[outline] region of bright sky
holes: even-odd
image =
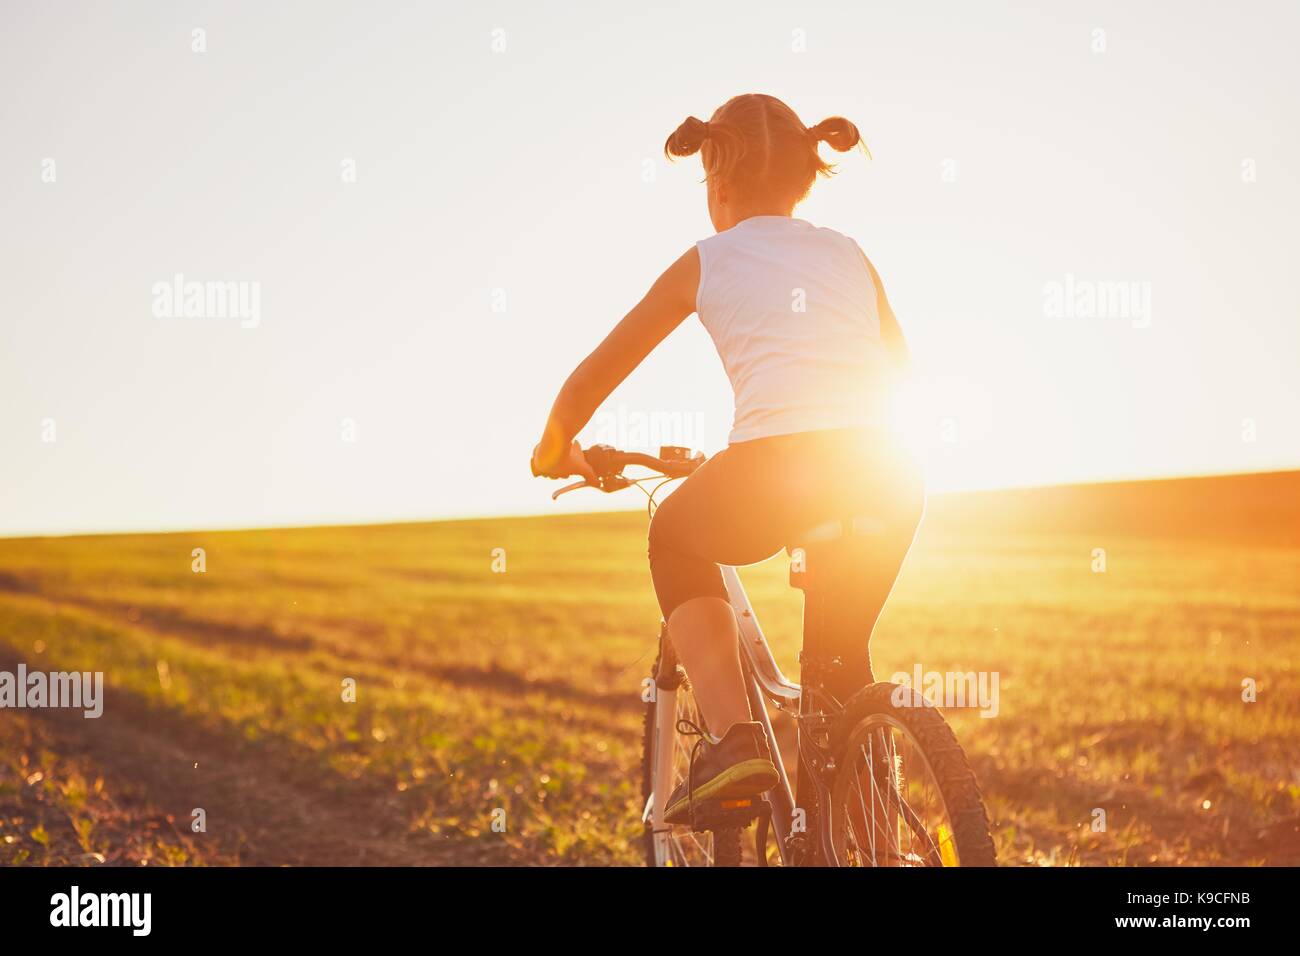
[[[786,99],[809,124],[838,113],[858,123],[875,159],[849,153],[798,214],[856,237],[878,267],[919,364],[911,421],[934,489],[1300,467],[1300,312],[1294,261],[1300,204],[1296,4],[1146,3],[679,3],[302,4],[158,2],[7,5],[0,37],[0,262],[0,533],[285,525],[634,506],[631,497],[576,494],[552,506],[549,483],[529,477],[527,459],[559,383],[670,261],[709,230],[698,159],[667,165],[661,143],[689,112],[704,117],[733,93],[762,90]],[[610,416],[586,437],[644,446],[666,440],[717,451],[730,428],[731,394],[710,341],[692,318],[610,399]],[[258,321],[158,316],[155,287],[180,273],[189,281],[258,283]],[[1132,299],[1087,305],[1103,283],[1121,283]]]

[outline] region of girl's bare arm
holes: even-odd
[[[587,466],[573,440],[606,398],[644,359],[660,342],[694,311],[700,271],[698,252],[692,247],[659,277],[639,303],[622,319],[600,344],[568,377],[554,403],[541,440],[534,451],[532,465],[536,473],[553,477],[581,474],[589,477]]]
[[[882,283],[874,266],[863,253],[863,258],[870,272],[876,292],[877,307],[883,341],[899,372],[905,372],[911,364],[911,353],[895,315],[886,297]]]

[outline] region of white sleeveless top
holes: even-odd
[[[756,216],[697,243],[701,270],[695,310],[718,350],[735,395],[735,415],[729,442],[737,443],[784,433],[884,425],[883,389],[888,359],[881,337],[875,286],[858,244],[838,232],[785,216]]]

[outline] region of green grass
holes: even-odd
[[[0,540],[0,669],[103,670],[109,693],[100,721],[63,711],[0,711],[0,863],[261,864],[636,864],[640,858],[640,684],[654,656],[658,619],[644,559],[644,513],[387,526]],[[1121,520],[1060,521],[988,520],[989,513],[1014,514],[1017,495],[1002,493],[933,506],[872,645],[878,677],[913,669],[999,672],[1000,715],[947,712],[983,785],[1002,861],[1023,864],[1268,864],[1300,862],[1300,674],[1300,547],[1272,533],[1222,534],[1176,521],[1145,529],[1126,509]],[[786,586],[783,556],[744,573],[781,665],[796,677],[801,596]],[[206,548],[207,573],[191,572],[191,549]],[[1242,679],[1258,681],[1258,702],[1241,701]],[[1104,575],[1089,569],[1095,547],[1108,551]],[[206,811],[206,833],[190,829],[193,809]],[[1091,832],[1094,809],[1106,810],[1107,830]],[[356,681],[356,702],[341,699],[347,678]],[[496,548],[505,550],[505,573],[492,571]],[[1131,494],[1159,495],[1156,483]]]

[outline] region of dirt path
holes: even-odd
[[[413,794],[383,788],[378,781],[349,780],[321,765],[318,755],[279,739],[245,740],[228,727],[210,727],[185,718],[168,709],[152,707],[132,694],[105,688],[105,717],[88,721],[77,711],[44,709],[22,712],[42,725],[42,736],[58,754],[93,766],[108,790],[151,819],[172,821],[180,841],[190,848],[197,862],[249,865],[474,865],[519,862],[505,845],[480,839],[441,838],[408,828]],[[20,657],[10,648],[0,645],[0,669],[14,671]],[[206,810],[207,833],[189,832],[194,808]]]

